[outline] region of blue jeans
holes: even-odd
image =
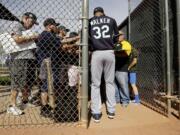
[[[123,104],[129,104],[130,99],[129,94],[128,79],[128,72],[124,72],[116,71],[115,74],[115,79],[116,77],[115,82],[115,89],[116,93],[115,91],[116,102],[119,102]]]

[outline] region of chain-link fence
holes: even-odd
[[[0,7],[0,52],[0,59],[1,63],[0,72],[0,126],[34,125],[49,124],[57,123],[62,124],[76,125],[80,119],[79,114],[80,116],[80,91],[81,49],[80,45],[81,39],[81,27],[82,0],[44,0],[40,1],[34,0],[10,0],[12,1],[5,0],[1,0]]]
[[[168,115],[169,107],[167,103],[167,99],[168,91],[168,75],[170,75],[170,85],[171,95],[178,95],[178,53],[176,48],[178,48],[177,42],[176,19],[176,0],[172,1],[168,0],[168,9],[165,9],[165,0],[143,0],[137,8],[131,12],[130,16],[118,27],[128,34],[130,34],[130,40],[134,47],[138,49],[139,53],[138,62],[138,68],[137,75],[139,91],[141,98],[143,104],[165,115]],[[168,53],[167,42],[170,42],[170,62],[167,61]],[[169,27],[167,27],[167,21],[166,23],[167,15],[167,10],[169,15]],[[169,28],[170,39],[171,40],[167,41],[167,34]],[[170,73],[168,73],[168,64],[170,65],[170,70],[169,68]],[[134,6],[130,3],[130,9]],[[178,111],[177,103],[176,108]]]
[[[159,96],[160,93],[165,92],[166,94],[166,69],[165,42],[164,19],[163,20],[164,15],[163,13],[164,7],[161,1],[158,0],[154,1],[156,0],[148,1],[150,0],[145,0],[139,9],[134,12],[131,16],[131,42],[132,42],[134,46],[136,46],[139,51],[139,55],[138,70],[139,68],[138,77],[138,84],[142,100],[144,102],[165,114],[166,114],[167,110],[166,106],[163,106]],[[136,34],[139,33],[138,35]],[[132,36],[135,35],[137,36]]]
[[[45,0],[41,1],[31,0],[13,0],[9,1],[5,0],[1,0],[0,7],[0,98],[0,126],[9,127],[9,126],[50,124],[77,125],[80,119],[80,110],[81,112],[81,118],[87,122],[87,107],[88,69],[88,61],[87,32],[88,18],[87,11],[82,14],[82,0]],[[139,6],[131,12],[130,17],[125,20],[118,28],[130,35],[130,40],[134,47],[139,51],[138,64],[138,71],[137,75],[139,92],[141,96],[141,100],[143,104],[167,116],[170,107],[167,101],[170,97],[166,97],[171,95],[178,96],[178,63],[177,41],[175,1],[168,1],[170,39],[170,63],[168,63],[167,44],[167,35],[168,29],[166,19],[165,0],[143,0]],[[168,96],[168,75],[170,75],[171,94]],[[80,21],[81,13],[85,25]],[[179,109],[177,105],[172,104],[173,108]],[[130,8],[137,6],[130,3]],[[81,35],[85,35],[81,42]],[[82,62],[81,61],[81,56],[84,56]],[[83,91],[81,91],[81,83]],[[84,6],[84,9],[89,7]],[[170,73],[167,72],[169,69]]]

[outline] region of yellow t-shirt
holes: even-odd
[[[123,50],[127,53],[128,57],[131,53],[132,47],[130,43],[128,41],[124,40],[122,42],[121,40],[122,50]]]

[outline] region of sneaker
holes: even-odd
[[[95,123],[99,123],[102,116],[102,113],[98,114],[92,114],[92,118],[93,118]]]
[[[114,119],[115,115],[115,113],[113,113],[107,112],[108,118],[110,119]]]
[[[30,104],[36,107],[41,105],[40,99],[37,98],[37,97],[33,97],[29,100],[29,104]]]
[[[139,105],[140,104],[140,100],[133,100],[132,103],[136,104],[134,105]]]
[[[24,110],[28,107],[34,107],[36,106],[28,101],[23,101],[18,107],[22,110]]]
[[[24,114],[23,113],[20,109],[15,106],[9,106],[7,110],[7,113],[10,113],[16,116]]]
[[[48,105],[45,105],[41,107],[41,110],[40,115],[46,118],[51,118],[53,115],[52,110],[51,112],[52,108]]]
[[[130,100],[129,103],[134,103],[136,101],[134,100]]]

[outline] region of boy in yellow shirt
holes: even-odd
[[[116,58],[115,74],[116,94],[115,93],[116,101],[117,103],[121,103],[123,107],[127,107],[130,101],[129,93],[128,80],[128,68],[130,59],[131,49],[132,48],[131,44],[127,41],[125,39],[124,33],[120,31],[118,37],[118,42],[114,47]]]

